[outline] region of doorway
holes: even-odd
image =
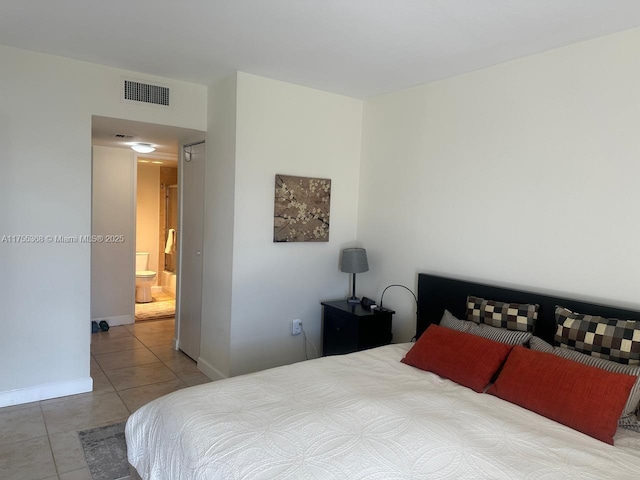
[[[178,202],[178,154],[172,155],[157,156],[149,155],[137,155],[136,230],[136,282],[135,321],[139,322],[174,317],[177,280],[178,234],[179,215]]]
[[[156,220],[155,227],[156,249],[153,255],[156,260],[156,274],[174,270],[174,279],[161,279],[159,284],[153,285],[162,293],[162,288],[175,289],[175,303],[180,304],[180,291],[178,278],[180,271],[181,239],[176,238],[169,254],[164,253],[167,248],[168,228],[178,231],[185,226],[180,224],[182,173],[183,154],[181,145],[194,145],[194,141],[204,138],[206,132],[106,117],[92,116],[92,147],[116,154],[121,160],[122,169],[116,190],[105,184],[106,180],[117,178],[110,171],[107,176],[94,171],[92,188],[96,194],[102,192],[112,200],[116,194],[125,201],[117,208],[118,215],[113,215],[114,209],[104,205],[103,199],[94,195],[92,209],[92,234],[95,227],[96,208],[105,210],[104,218],[118,218],[125,231],[120,231],[121,226],[111,227],[107,233],[125,239],[115,247],[111,244],[97,245],[96,252],[92,251],[92,280],[99,278],[100,282],[92,281],[91,300],[92,307],[91,318],[97,321],[105,320],[111,327],[135,323],[135,290],[136,226],[137,167],[139,158],[145,158],[140,154],[134,154],[129,144],[138,141],[153,144],[157,150],[151,155],[147,155],[150,164],[159,157],[173,157],[179,178],[163,182],[165,195],[161,200],[158,192],[157,202],[165,212],[166,201],[170,210],[164,218],[170,222],[170,217],[177,216],[177,224],[165,225],[160,234],[160,222]],[[178,311],[171,343],[174,349],[178,346],[180,318]],[[203,184],[198,197],[193,194],[188,195],[191,205],[203,204]],[[94,261],[95,253],[100,253],[99,247],[105,252]],[[193,163],[204,166],[204,153],[200,161]],[[191,329],[189,335],[194,336],[195,329]],[[103,284],[110,288],[99,288]],[[97,306],[104,307],[98,312]],[[201,273],[197,281],[201,282]]]

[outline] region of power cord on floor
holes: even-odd
[[[311,340],[307,339],[305,330],[304,329],[303,323],[301,321],[300,326],[303,337],[304,347],[305,360],[309,360],[307,348],[307,341],[313,348],[315,357],[313,358],[318,358],[318,353],[317,349],[315,345]]]

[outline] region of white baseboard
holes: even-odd
[[[0,407],[16,405],[72,395],[89,392],[93,390],[93,379],[89,377],[81,379],[70,381],[46,384],[3,392],[0,392]]]
[[[128,324],[134,324],[134,316],[130,315],[121,315],[123,316],[106,317],[96,318],[92,318],[92,321],[96,321],[98,323],[103,320],[107,321],[110,327]]]
[[[222,374],[222,373],[201,357],[199,357],[197,363],[197,368],[209,378],[214,381],[224,379],[228,377]]]

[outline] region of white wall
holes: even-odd
[[[320,349],[321,341],[321,300],[347,297],[349,276],[338,271],[339,250],[356,239],[357,199],[357,181],[359,170],[362,115],[362,101],[238,72],[233,288],[233,307],[231,327],[231,374],[235,375],[304,359],[301,337],[290,336],[290,321],[295,318],[301,318],[308,336]],[[273,243],[274,191],[275,177],[277,173],[331,179],[330,241],[325,243]]]
[[[137,193],[136,216],[136,251],[149,252],[149,264],[148,269],[152,271],[159,272],[165,267],[159,268],[158,262],[159,254],[159,222],[160,208],[165,206],[160,204],[160,166],[156,164],[150,164],[138,163],[137,168]],[[154,285],[158,284],[158,273]]]
[[[358,238],[369,251],[371,271],[362,277],[362,290],[379,294],[386,285],[397,282],[416,288],[417,272],[433,272],[558,292],[638,308],[640,258],[638,254],[640,189],[636,186],[640,173],[640,61],[640,30],[634,30],[544,53],[447,80],[371,99],[365,103]],[[394,322],[395,341],[410,339],[416,326],[410,297],[400,289],[390,289],[384,303],[399,310]]]
[[[118,325],[134,322],[134,294],[135,288],[133,248],[131,240],[135,233],[135,208],[134,197],[135,161],[133,151],[125,149],[93,146],[92,221],[91,235],[106,237],[122,236],[125,241],[93,243],[91,247],[91,319],[96,321],[107,320],[110,325]]]
[[[205,234],[205,262],[201,357],[197,366],[211,376],[232,376],[304,359],[302,336],[290,336],[290,321],[295,318],[302,318],[308,337],[321,348],[321,300],[347,297],[349,277],[338,270],[339,251],[356,240],[357,180],[360,158],[362,101],[243,73],[238,73],[210,87],[210,127],[207,143]],[[276,173],[332,179],[330,241],[326,243],[273,243],[274,186]]]
[[[232,306],[233,250],[234,232],[234,215],[236,135],[236,101],[237,81],[236,74],[212,84],[208,90],[208,107],[209,129],[206,136],[204,229],[203,240],[203,279],[200,357],[198,359],[198,368],[214,379],[228,377],[230,370],[230,337]]]
[[[173,107],[169,110],[120,102],[121,75],[152,81],[154,77],[67,59],[0,46],[0,92],[0,156],[4,165],[0,179],[0,227],[2,235],[36,234],[41,235],[89,235],[91,228],[91,115],[98,115],[201,130],[206,130],[206,87],[165,79],[154,79],[171,86]],[[4,273],[0,276],[0,295],[5,321],[0,322],[0,406],[84,391],[91,388],[89,372],[90,316],[90,244],[0,243],[0,264]]]

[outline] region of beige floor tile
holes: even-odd
[[[123,401],[131,413],[132,413],[142,406],[151,401],[172,392],[186,387],[186,384],[180,380],[172,380],[172,381],[153,384],[129,389],[118,392]]]
[[[171,332],[171,333],[175,333],[175,325],[174,321],[151,321],[139,323],[132,327],[130,330],[134,336],[140,335]]]
[[[48,435],[45,425],[40,406],[32,406],[32,407],[8,411],[4,412],[0,412],[0,445],[5,445]]]
[[[135,329],[135,324],[136,323],[132,324],[123,325],[124,328],[132,334],[134,334],[133,333]]]
[[[160,332],[140,334],[136,334],[136,338],[146,346],[149,347],[153,346],[170,345],[174,344],[174,331],[167,331],[165,332]]]
[[[129,413],[124,404],[116,393],[103,393],[48,404],[42,403],[42,408],[46,425],[50,435],[70,431],[79,431],[122,421],[128,417]]]
[[[104,337],[93,340],[91,344],[91,354],[98,355],[107,353],[118,352],[140,348],[144,348],[144,345],[133,336],[126,336],[113,338]]]
[[[139,339],[140,336],[145,336],[156,335],[160,334],[167,335],[171,334],[174,336],[176,335],[172,329],[167,329],[163,330],[159,329],[157,330],[152,330],[136,331],[134,334],[135,337]]]
[[[40,402],[36,401],[37,402],[33,402],[22,404],[17,405],[2,407],[0,409],[0,413],[5,413],[7,412],[39,406]]]
[[[118,391],[150,384],[163,382],[177,379],[177,376],[163,364],[159,362],[107,371],[105,373],[117,391]]]
[[[159,345],[147,347],[152,351],[156,357],[163,361],[169,360],[171,359],[184,357],[190,358],[180,350],[176,350],[173,345],[168,345]]]
[[[147,348],[140,348],[142,349],[137,349],[104,354],[94,355],[94,357],[102,369],[104,371],[157,362],[158,358]]]
[[[60,475],[60,480],[92,480],[90,472],[88,468],[84,468],[76,471],[65,473]]]
[[[201,374],[197,367],[197,363],[185,355],[181,357],[170,358],[162,362],[179,377],[197,374]]]
[[[193,386],[211,382],[212,380],[202,373],[197,374],[182,376],[181,379],[183,381],[189,386]]]
[[[71,431],[50,435],[50,442],[53,453],[55,463],[59,474],[76,471],[87,467],[83,449],[77,431]]]
[[[7,445],[0,446],[0,478],[4,480],[38,480],[52,477],[57,479],[57,474],[49,443],[47,436]]]
[[[100,331],[92,335],[92,342],[94,338],[95,339],[112,338],[116,338],[126,336],[132,336],[131,332],[123,325],[119,325],[121,326],[117,326],[111,327],[107,332]]]
[[[93,355],[90,358],[90,373],[92,374],[97,371],[101,371],[101,369],[99,365],[94,358]]]
[[[93,389],[92,394],[98,394],[105,393],[114,391],[114,389],[107,377],[101,369],[100,371],[92,374],[93,384]]]

